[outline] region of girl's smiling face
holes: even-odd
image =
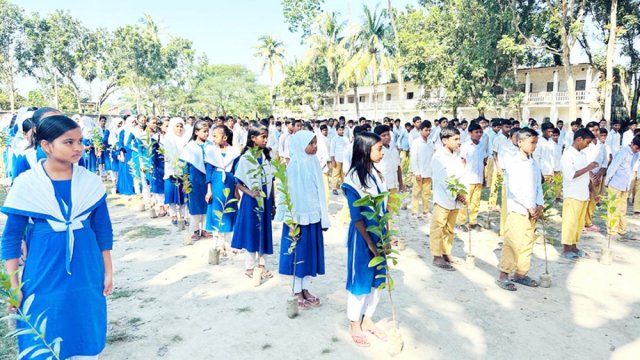
[[[208,137],[209,133],[209,129],[208,125],[205,125],[200,128],[201,129],[196,130],[195,135],[196,135],[196,139],[202,142],[206,141]]]

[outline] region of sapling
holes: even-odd
[[[369,267],[374,267],[378,270],[384,269],[386,273],[376,275],[375,279],[385,279],[378,287],[379,290],[387,289],[391,306],[394,342],[392,345],[391,353],[395,355],[401,351],[403,346],[403,342],[400,334],[396,317],[396,312],[392,294],[394,287],[394,280],[392,276],[390,263],[396,266],[398,262],[398,257],[400,253],[391,247],[392,237],[398,233],[396,230],[390,229],[389,223],[392,217],[399,212],[401,201],[401,196],[396,193],[383,192],[375,196],[367,195],[354,202],[354,206],[370,208],[361,214],[373,223],[365,229],[379,239],[376,244],[377,254],[368,264]]]
[[[610,246],[613,235],[613,230],[617,225],[619,220],[616,214],[617,209],[620,204],[621,200],[611,188],[607,188],[607,193],[601,200],[602,207],[604,210],[604,214],[600,217],[605,221],[607,229],[607,247],[601,250],[601,263],[608,265],[612,263],[612,254]]]
[[[504,178],[501,176],[493,175],[497,177],[496,178],[493,189],[493,193],[495,193],[497,198],[497,194],[501,194],[503,183]],[[489,212],[487,215],[487,228],[491,229],[491,220],[492,216],[491,215],[497,210],[497,206],[492,212],[491,208]]]
[[[101,158],[104,150],[103,140],[103,136],[102,136],[97,128],[94,128],[91,132],[91,141],[92,147],[93,147],[97,158]]]
[[[464,184],[460,182],[460,180],[454,176],[450,176],[447,180],[446,185],[448,190],[452,195],[455,199],[459,196],[467,196],[468,193]],[[472,250],[471,243],[471,231],[469,227],[469,211],[467,205],[467,224],[469,249],[468,252],[468,258],[470,265],[473,265],[475,259],[471,251]]]
[[[47,317],[42,313],[38,314],[34,322],[32,321],[33,315],[29,313],[30,308],[35,298],[35,294],[28,296],[23,302],[21,306],[18,294],[22,287],[21,281],[16,289],[11,286],[11,279],[15,274],[9,274],[4,271],[0,271],[0,303],[4,305],[6,303],[16,309],[16,312],[3,317],[1,321],[11,320],[25,324],[25,326],[9,332],[5,337],[32,336],[34,340],[38,340],[40,342],[25,349],[18,355],[18,359],[27,358],[36,358],[40,356],[48,356],[49,359],[60,359],[60,345],[62,338],[58,337],[49,342],[46,338]]]
[[[554,175],[549,182],[545,182],[542,184],[544,205],[541,218],[542,226],[542,238],[545,260],[545,271],[541,276],[540,287],[551,287],[551,277],[548,271],[548,258],[546,245],[547,241],[546,232],[547,228],[546,223],[547,219],[551,216],[551,210],[554,204],[558,187],[561,186],[561,175]],[[555,240],[551,239],[552,245],[555,244]]]
[[[217,200],[221,206],[221,210],[213,210],[214,215],[218,218],[218,236],[220,236],[220,230],[224,225],[224,215],[227,214],[233,213],[236,211],[232,205],[238,201],[235,197],[228,198],[231,192],[231,188],[224,188],[223,191],[224,201],[218,198]],[[210,250],[210,256],[209,263],[215,266],[218,262],[219,250],[214,247],[214,248]],[[213,253],[213,259],[211,258]]]

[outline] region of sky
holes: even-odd
[[[306,48],[300,44],[300,34],[290,33],[284,19],[280,0],[181,0],[177,1],[157,0],[46,0],[11,0],[28,12],[37,12],[41,15],[47,14],[57,9],[67,10],[89,28],[103,27],[112,30],[124,25],[136,23],[145,13],[150,14],[163,32],[192,40],[197,54],[206,53],[210,63],[221,64],[243,64],[258,74],[260,82],[267,84],[269,80],[267,73],[261,74],[260,61],[254,57],[255,47],[260,36],[270,34],[285,44],[285,56],[287,61],[303,57]],[[359,22],[362,11],[362,4],[385,7],[388,1],[326,0],[322,9],[338,11],[345,20],[350,19]],[[24,78],[19,87],[21,94],[36,85]],[[393,5],[403,8],[408,4],[417,4],[417,0],[393,0]]]

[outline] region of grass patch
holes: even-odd
[[[267,343],[267,344],[262,345],[262,350],[266,350],[272,348],[272,345]]]
[[[155,227],[144,225],[140,226],[137,226],[125,228],[120,234],[121,237],[125,237],[127,240],[131,240],[141,238],[153,238],[170,234],[169,230],[165,228]]]
[[[183,338],[179,335],[175,335],[171,340],[171,342],[176,343],[182,342],[183,340]]]
[[[324,349],[320,352],[324,355],[331,353],[333,351],[330,349],[326,348]]]
[[[138,317],[134,317],[129,319],[128,319],[127,323],[130,325],[134,326],[138,324],[142,321],[142,319]]]
[[[335,336],[334,335],[331,339],[332,342],[335,343],[339,342],[339,338]]]
[[[128,342],[133,339],[132,338],[126,331],[121,330],[117,330],[107,335],[107,344],[114,344],[120,342]]]
[[[234,310],[238,313],[245,313],[250,312],[252,311],[251,307],[247,306],[241,308],[237,308]]]
[[[129,289],[117,289],[115,290],[114,290],[110,297],[111,300],[114,300],[122,298],[127,298],[132,296],[133,295],[133,291]]]

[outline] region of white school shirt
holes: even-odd
[[[605,177],[605,185],[613,188],[619,191],[628,191],[630,190],[633,171],[632,166],[633,162],[637,159],[637,155],[632,152],[631,147],[627,145],[620,149],[615,155]]]
[[[283,134],[279,137],[278,142],[278,153],[280,157],[288,157],[288,154],[286,146],[287,144],[287,140],[290,135],[288,131],[287,132],[283,132]]]
[[[460,140],[461,144],[467,142],[469,139],[469,135],[467,131],[460,128],[459,127],[460,136]]]
[[[383,175],[385,183],[388,189],[399,189],[398,174],[398,169],[400,165],[400,158],[399,151],[395,147],[391,145],[388,147],[383,146],[383,156],[382,160],[375,166],[380,170]]]
[[[595,174],[602,168],[606,168],[608,165],[608,159],[606,156],[606,148],[598,140],[596,144],[590,143],[588,147],[581,151],[587,156],[587,163],[596,162],[599,166],[591,170],[591,173]]]
[[[554,172],[558,172],[561,171],[561,166],[562,148],[562,144],[556,142],[552,140],[549,141],[553,144],[552,145],[554,150]]]
[[[456,201],[454,195],[447,190],[447,182],[451,176],[460,180],[464,174],[464,168],[461,157],[455,153],[451,153],[448,149],[444,147],[435,151],[432,161],[432,169],[433,199],[434,203],[446,209],[451,210],[462,208],[462,204]]]
[[[533,157],[527,156],[519,151],[516,155],[511,157],[509,161],[509,170],[510,174],[508,178],[507,193],[507,211],[525,215],[529,214],[528,209],[534,208],[538,205],[544,205],[542,185],[541,171],[536,161]]]
[[[320,133],[317,137],[317,155],[320,162],[321,169],[324,174],[327,174],[329,170],[328,164],[326,163],[330,162],[329,147],[329,139],[325,136]],[[288,143],[287,146],[288,149]]]
[[[494,138],[492,152],[496,154],[497,156],[498,161],[500,164],[501,170],[505,168],[502,158],[502,154],[505,150],[509,144],[512,144],[511,140],[506,136],[501,133]]]
[[[617,152],[621,147],[621,137],[620,133],[612,129],[611,129],[607,136],[606,143],[610,148],[613,154],[617,153]]]
[[[622,142],[621,146],[623,147],[631,144],[632,141],[634,137],[633,132],[631,129],[627,129],[629,130],[625,131],[622,137]]]
[[[428,140],[425,141],[421,136],[411,143],[410,158],[410,165],[411,173],[415,176],[419,175],[424,178],[428,178],[432,177],[432,170],[431,165],[434,152],[434,147],[432,142]]]
[[[589,171],[576,178],[574,178],[577,171],[583,169],[589,164],[585,153],[576,149],[572,146],[568,148],[566,148],[561,158],[561,164],[563,179],[563,198],[570,198],[581,201],[587,201],[589,198],[589,181],[590,183]]]
[[[347,142],[344,150],[343,157],[343,163],[342,168],[343,174],[347,174],[351,166],[352,161],[353,149],[353,143],[351,142]]]
[[[484,162],[486,158],[486,153],[485,146],[486,144],[481,141],[477,144],[473,143],[472,139],[467,141],[460,146],[460,157],[465,160],[464,176],[463,174],[462,182],[468,185],[477,184],[483,184],[484,178]]]
[[[409,133],[409,140],[411,144],[416,138],[420,137],[420,131],[415,128],[413,128]]]
[[[565,138],[559,138],[564,141],[563,142],[565,149],[568,149],[570,147],[572,147],[574,139],[574,132],[572,131],[567,131],[564,137]]]
[[[543,175],[553,175],[554,169],[555,142],[551,139],[548,140],[541,136],[540,136],[535,150],[533,156],[537,163]]]
[[[331,141],[329,155],[334,158],[337,163],[342,163],[344,159],[344,154],[348,141],[344,135],[342,136],[336,135]]]

